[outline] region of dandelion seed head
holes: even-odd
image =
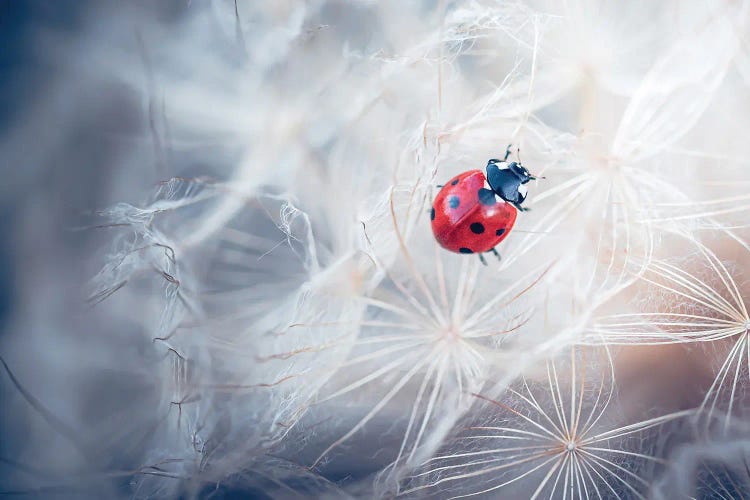
[[[577,365],[584,359],[577,359],[575,352],[571,358],[575,375],[566,389],[560,388],[561,372],[555,362],[548,362],[546,380],[538,384],[525,380],[517,387],[507,391],[508,397],[498,400],[479,396],[492,418],[476,419],[483,412],[476,412],[473,419],[465,423],[445,448],[441,450],[408,480],[402,493],[408,496],[440,491],[457,498],[484,495],[553,496],[571,493],[575,496],[584,496],[589,492],[617,492],[626,490],[638,497],[649,483],[639,474],[644,474],[644,464],[657,464],[660,459],[647,453],[630,451],[628,439],[644,435],[670,421],[689,415],[685,412],[605,430],[608,424],[606,414],[613,397],[610,387],[595,379],[593,390],[586,385],[592,383],[590,366]]]

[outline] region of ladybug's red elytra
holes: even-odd
[[[486,168],[486,175],[480,170],[469,170],[458,175],[441,188],[434,200],[431,211],[432,229],[436,239],[441,246],[452,252],[467,254],[478,254],[482,263],[487,264],[482,254],[491,250],[499,259],[499,254],[495,247],[508,236],[516,220],[517,212],[528,210],[521,206],[527,195],[526,182],[537,179],[518,162],[507,162],[510,151],[509,145],[503,160],[489,159]]]

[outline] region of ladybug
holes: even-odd
[[[501,258],[495,247],[508,236],[515,222],[518,211],[527,211],[522,205],[527,195],[526,183],[537,178],[529,173],[519,162],[507,162],[511,147],[509,145],[503,160],[489,159],[486,168],[486,175],[480,170],[471,170],[461,173],[441,188],[434,200],[430,214],[433,234],[440,245],[449,251],[465,254],[477,253],[482,263],[486,265],[483,253],[490,251]]]

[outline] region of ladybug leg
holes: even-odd
[[[488,265],[485,258],[484,257],[482,253],[478,253],[479,258],[482,264],[486,266]]]
[[[510,150],[512,146],[512,144],[508,144],[503,161],[507,161],[507,158],[510,156],[511,152]]]
[[[521,204],[520,203],[516,203],[514,202],[513,204],[516,208],[519,211],[523,212],[527,212],[531,210],[530,208],[521,206]]]
[[[501,260],[501,257],[499,253],[496,249],[497,248],[492,248],[491,251],[497,258],[499,260]]]
[[[443,188],[445,186],[443,185],[438,185],[435,187],[439,188]]]

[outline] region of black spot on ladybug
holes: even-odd
[[[431,210],[431,215],[430,213],[431,220],[434,220],[435,218],[435,213],[436,215],[435,211],[434,206]]]
[[[454,209],[458,207],[460,203],[460,200],[458,196],[450,196],[448,200],[450,208]]]
[[[480,188],[478,191],[478,198],[480,203],[484,205],[491,206],[496,203],[495,193],[491,190],[484,188]]]
[[[465,254],[470,254],[474,252],[470,249],[465,247],[461,247],[459,250],[460,253]]]
[[[496,236],[502,236],[504,234],[505,230],[506,229],[502,228],[497,230],[496,231]]]
[[[452,185],[454,186],[458,184],[459,180],[457,177],[456,179],[455,179],[451,182],[451,186]]]
[[[470,224],[470,228],[473,233],[478,234],[482,234],[485,230],[485,229],[484,225],[478,222],[477,222]]]

